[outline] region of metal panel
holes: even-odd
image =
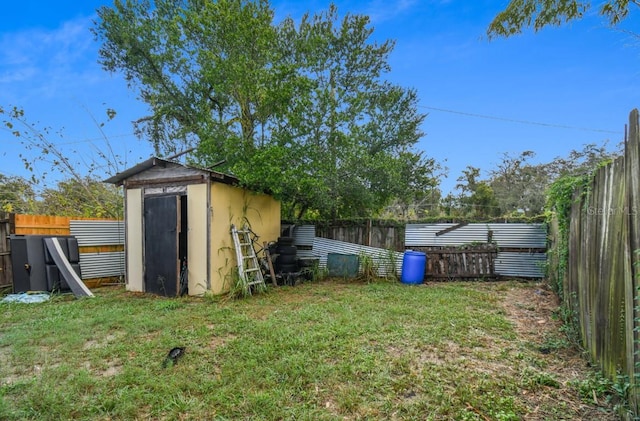
[[[546,249],[547,243],[547,233],[545,224],[507,223],[469,224],[437,236],[435,234],[456,225],[452,223],[446,224],[407,224],[405,234],[405,244],[406,248],[417,247],[435,247],[458,246],[475,242],[487,242],[490,230],[492,233],[492,241],[496,243],[499,249],[523,249],[523,252],[499,252],[496,262],[496,274],[504,276],[510,276],[540,278],[544,276],[543,266],[546,258],[545,253],[530,253],[525,249]]]
[[[294,227],[294,232],[293,236],[294,238],[294,244],[297,246],[313,246],[314,239],[316,235],[316,229],[314,225],[302,225]]]
[[[313,255],[319,259],[319,267],[326,268],[328,254],[333,253],[361,255],[366,255],[372,258],[374,264],[378,269],[378,276],[385,276],[392,273],[395,265],[395,274],[401,274],[404,253],[350,243],[322,238],[315,237],[313,243]]]
[[[502,224],[488,224],[489,229],[493,230],[493,240],[497,243],[499,247],[506,248],[547,248],[547,237],[546,226],[543,224],[507,223]]]
[[[545,274],[546,254],[542,253],[529,253],[507,252],[499,252],[495,261],[495,273],[502,276],[510,276],[526,278],[544,278]]]
[[[124,276],[125,260],[124,250],[119,252],[93,253],[80,253],[80,262],[82,277],[83,279],[87,279],[109,277]]]
[[[405,234],[405,247],[409,248],[419,246],[423,247],[436,246],[457,246],[474,242],[487,242],[488,229],[486,224],[472,224],[466,225],[442,235],[438,236],[435,234],[458,224],[407,224]]]
[[[424,247],[435,246],[456,246],[476,242],[487,242],[489,231],[492,231],[492,239],[499,247],[528,248],[546,248],[547,229],[544,224],[506,223],[493,223],[489,224],[468,224],[439,236],[435,234],[457,224],[407,224],[405,235],[405,247],[420,246]]]
[[[77,238],[79,246],[121,245],[124,244],[125,235],[124,232],[124,221],[77,220],[70,220],[70,230],[71,234]]]
[[[312,249],[316,233],[316,229],[314,225],[302,225],[300,226],[296,226],[293,233],[294,243],[297,247],[297,257],[304,259],[315,258],[314,254]]]

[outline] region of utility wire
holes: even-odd
[[[610,130],[589,128],[574,126],[564,125],[523,120],[494,116],[466,112],[433,107],[429,106],[419,105],[418,107],[431,110],[467,116],[509,122],[522,124],[535,125],[547,127],[567,129],[587,131],[604,133],[615,134],[622,134],[622,131],[614,131]]]

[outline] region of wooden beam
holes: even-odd
[[[452,226],[440,231],[435,234],[436,236],[440,236],[452,231],[453,231],[464,226],[468,225],[468,222],[463,222],[456,225]]]
[[[188,183],[192,184],[197,183],[206,183],[205,175],[191,175],[193,176],[171,177],[160,178],[154,179],[125,181],[124,184],[126,188],[133,188],[146,186],[153,185],[168,185],[182,183]]]

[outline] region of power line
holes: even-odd
[[[63,142],[55,142],[56,146],[70,145],[74,144],[89,143],[97,141],[108,141],[114,138],[137,137],[135,133],[120,133],[122,134],[110,135],[106,135],[101,137],[87,138],[83,139],[71,140]],[[2,130],[13,134],[14,131],[0,125],[0,130]],[[64,134],[56,134],[54,135],[60,137],[60,139],[64,139]],[[21,141],[20,137],[16,136],[14,140]],[[17,130],[21,132],[21,130]]]
[[[588,128],[582,127],[548,123],[538,122],[526,120],[514,119],[502,117],[486,115],[453,110],[420,105],[418,107],[431,110],[455,114],[479,118],[489,119],[522,124],[535,125],[546,127],[559,128],[595,132],[614,134],[622,134],[622,132],[602,129]]]
[[[107,135],[103,137],[99,137],[83,139],[79,140],[57,143],[57,145],[69,145],[74,144],[87,143],[102,140],[107,140],[114,138],[120,138],[124,137],[137,136],[133,133],[128,133],[130,134]]]

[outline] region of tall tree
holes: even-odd
[[[458,183],[456,187],[461,193],[458,199],[460,205],[465,215],[475,218],[481,218],[495,217],[500,215],[500,210],[493,189],[486,180],[479,180],[480,172],[479,168],[471,166],[467,166],[462,175],[457,179]]]
[[[277,45],[277,31],[272,22],[273,14],[267,1],[221,0],[217,1],[199,0],[115,0],[113,7],[102,6],[98,11],[99,21],[94,28],[94,34],[102,43],[100,50],[100,62],[106,70],[122,72],[131,86],[139,89],[139,98],[148,104],[152,114],[136,122],[137,131],[150,139],[159,153],[171,153],[185,146],[207,141],[209,147],[208,154],[212,162],[225,158],[226,144],[241,150],[254,148],[260,134],[266,132],[271,117],[289,98],[290,77],[296,77],[283,63],[280,51],[272,46]]]
[[[389,71],[388,56],[394,46],[392,42],[377,44],[370,41],[372,29],[366,16],[348,15],[340,21],[334,5],[325,13],[305,16],[297,23],[290,17],[275,25],[269,1],[227,0],[210,1],[200,0],[116,0],[113,7],[101,7],[94,34],[103,42],[100,52],[102,65],[110,71],[122,71],[131,85],[139,89],[141,99],[149,104],[152,114],[138,123],[138,128],[149,136],[160,153],[169,153],[187,145],[197,145],[199,163],[234,173],[249,187],[268,190],[282,200],[287,217],[318,216],[329,218],[370,215],[399,195],[437,182],[435,163],[412,149],[422,134],[419,128],[424,118],[417,110],[417,92],[393,85],[382,78]],[[408,161],[415,167],[406,180],[399,180],[394,175],[405,170]]]
[[[591,143],[583,145],[582,150],[571,150],[566,157],[557,157],[551,162],[547,164],[547,170],[550,174],[550,178],[555,179],[559,177],[568,175],[573,176],[583,175],[592,171],[599,165],[611,161],[622,154],[622,144],[618,145],[618,150],[609,150],[606,141],[601,144]]]
[[[558,26],[570,21],[582,18],[586,12],[594,8],[589,1],[571,0],[511,0],[505,9],[498,14],[489,25],[487,33],[490,38],[501,36],[506,37],[521,33],[525,28],[532,27],[536,32],[546,26]],[[631,7],[640,5],[640,0],[607,0],[599,4],[598,12],[613,26],[617,25],[629,15]]]
[[[504,153],[501,161],[496,168],[490,171],[489,183],[494,192],[498,205],[504,214],[517,213],[523,213],[528,216],[534,216],[542,213],[545,203],[545,190],[550,180],[547,165],[532,165],[528,161],[536,155],[533,151],[525,151],[515,155]]]

